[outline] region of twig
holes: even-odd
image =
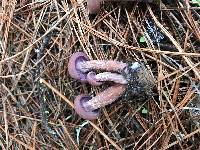
[[[43,83],[42,85],[38,79],[36,85],[37,87],[37,92],[40,105],[40,109],[41,113],[42,124],[48,133],[52,136],[54,137],[52,138],[57,138],[56,133],[56,132],[51,129],[48,125],[48,122],[46,105],[44,98],[45,86],[44,88]],[[43,56],[45,47],[47,46],[51,38],[51,34],[48,34],[44,39],[42,44],[41,45],[39,49],[36,49],[37,57],[37,61],[39,61],[42,57]],[[40,76],[41,78],[41,74],[43,70],[42,60],[37,66],[36,69],[36,75],[39,80]]]

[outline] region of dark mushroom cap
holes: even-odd
[[[81,52],[77,52],[73,54],[72,55],[69,60],[68,65],[68,71],[71,77],[75,79],[80,80],[82,82],[86,82],[86,79],[87,73],[83,72],[79,69],[77,67],[77,63],[80,62],[89,60],[89,59],[85,53]]]
[[[77,96],[74,102],[74,108],[77,114],[79,114],[80,117],[85,119],[92,120],[96,119],[98,118],[100,114],[99,109],[97,110],[90,110],[89,108],[85,108],[84,105],[84,103],[90,100],[91,98],[90,96],[86,95],[82,95],[84,94]]]
[[[86,78],[88,82],[89,83],[94,86],[99,86],[103,84],[100,80],[99,82],[96,78],[95,79],[96,73],[92,71],[87,74],[87,78]]]

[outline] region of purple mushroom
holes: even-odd
[[[89,60],[89,59],[85,53],[81,52],[75,52],[70,58],[68,64],[68,71],[71,77],[75,79],[82,81],[80,82],[85,82],[87,81],[86,76],[87,78],[87,73],[92,70],[101,70],[110,71],[121,72],[127,65],[127,64],[122,62],[111,60]]]
[[[89,11],[90,14],[95,14],[100,8],[100,4],[102,0],[87,0],[87,7]]]
[[[89,59],[86,54],[85,54],[81,52],[77,52],[73,54],[70,58],[68,64],[68,71],[70,75],[72,78],[80,80],[82,82],[86,82],[87,71],[86,71],[82,68],[80,68],[79,64],[83,62],[88,61]]]
[[[118,84],[113,86],[112,86],[100,93],[96,96],[92,98],[89,96],[85,95],[81,95],[77,96],[74,102],[74,106],[76,113],[80,115],[80,117],[84,118],[85,119],[91,120],[98,119],[96,118],[100,115],[99,108],[107,105],[110,104],[119,98],[124,92],[126,88],[126,85]]]
[[[93,63],[91,63],[92,61],[88,61],[84,59],[84,62],[79,62],[82,63],[90,63],[87,67],[83,66],[85,65],[79,64],[75,66],[79,69],[78,71],[82,70],[86,72],[89,71],[84,77],[91,85],[97,85],[95,86],[101,85],[103,81],[112,81],[119,84],[117,84],[112,86],[108,88],[94,97],[91,97],[87,95],[81,95],[77,96],[74,102],[74,106],[75,110],[82,118],[90,120],[94,120],[95,119],[100,115],[99,108],[107,105],[113,102],[119,98],[123,94],[128,97],[132,99],[133,99],[134,96],[142,94],[145,95],[145,94],[149,95],[154,84],[154,81],[144,65],[141,63],[137,62],[129,63],[120,68],[119,66],[118,69],[122,69],[121,74],[109,72],[105,72],[96,74],[96,73],[88,70],[95,68],[102,69],[107,69],[104,67],[94,67]],[[90,65],[93,66],[90,69],[89,65]],[[107,70],[112,70],[113,68],[112,69],[108,67],[109,69]],[[96,61],[98,60],[93,60]],[[116,69],[115,67],[114,70]]]
[[[103,82],[101,81],[112,81],[116,83],[122,84],[126,84],[128,83],[124,76],[120,74],[116,73],[106,72],[96,74],[96,73],[92,71],[87,74],[87,78],[86,78],[88,82],[92,85],[97,86],[101,85]]]

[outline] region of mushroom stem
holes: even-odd
[[[92,60],[88,61],[82,61],[77,63],[77,68],[83,72],[87,72],[91,70],[100,70],[113,71],[117,71],[119,72],[123,70],[127,65],[127,64],[122,62],[111,60]]]
[[[120,74],[116,73],[106,72],[96,74],[96,73],[92,71],[88,73],[87,76],[87,81],[92,85],[98,86],[102,84],[102,81],[112,81],[116,83],[123,84],[128,84],[128,83],[124,76]]]
[[[111,72],[117,72],[121,73],[127,66],[127,64],[122,62],[111,60],[89,60],[89,59],[85,53],[81,52],[75,52],[70,58],[68,64],[68,71],[70,75],[72,78],[80,80],[82,82],[86,82],[87,73],[92,70],[103,70]]]
[[[100,93],[99,94],[88,101],[84,103],[83,104],[83,108],[84,106],[85,110],[92,111],[90,110],[95,110],[99,108],[107,105],[110,104],[116,100],[122,95],[126,88],[126,85],[117,84],[117,85],[112,86]]]

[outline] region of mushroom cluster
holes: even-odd
[[[90,14],[94,14],[98,12],[100,8],[100,4],[103,0],[91,0],[87,0],[87,8]],[[139,1],[146,2],[152,3],[154,1],[152,0],[104,0],[105,1],[136,1],[141,2]]]
[[[129,64],[117,61],[111,60],[89,60],[89,59],[85,53],[81,52],[75,52],[70,58],[68,64],[68,71],[71,77],[81,82],[86,83],[86,82],[94,86],[99,86],[103,84],[104,82],[109,81],[113,82],[114,84],[113,86],[109,87],[105,90],[94,97],[91,97],[87,95],[83,94],[80,95],[76,97],[74,102],[74,106],[76,113],[80,115],[81,117],[85,119],[92,120],[97,119],[98,116],[99,118],[100,113],[99,108],[100,108],[109,104],[110,104],[119,98],[126,91],[127,87],[130,87],[130,84],[133,79],[136,79],[137,74],[138,76],[137,72],[143,72],[142,68],[140,63],[136,62]],[[98,71],[103,71],[100,73],[95,73]],[[147,83],[151,83],[153,81],[151,81]]]

